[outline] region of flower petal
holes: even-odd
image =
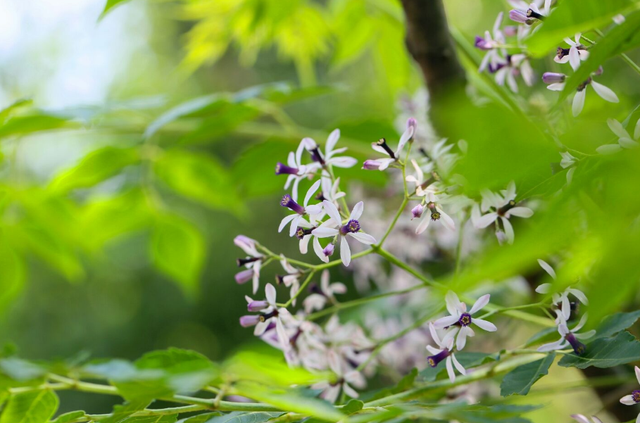
[[[462,309],[462,304],[455,292],[451,291],[448,291],[445,297],[446,308],[451,315],[459,318],[460,313]]]
[[[582,303],[586,305],[588,305],[588,299],[585,294],[581,291],[573,288],[569,288],[568,291],[573,295]]]
[[[525,207],[515,207],[511,209],[508,212],[510,216],[515,216],[523,218],[528,218],[532,216],[533,216],[534,212],[529,208]]]
[[[501,217],[507,241],[509,244],[513,244],[514,240],[514,231],[512,226],[508,219],[504,217]]]
[[[609,102],[618,104],[619,100],[616,94],[609,88],[605,86],[594,81],[592,81],[591,84],[594,89],[599,96],[603,99]]]
[[[323,200],[323,206],[325,211],[337,225],[340,225],[342,221],[339,211],[333,203],[327,200]]]
[[[313,242],[313,247],[314,251],[318,257],[319,258],[325,263],[329,261],[329,258],[325,255],[322,247],[318,239],[318,237],[314,237]]]
[[[459,363],[454,354],[451,354],[452,361],[455,367],[461,374],[466,375],[466,369]]]
[[[415,232],[416,234],[420,234],[424,232],[428,227],[431,221],[430,215],[426,214],[423,218],[420,223],[416,228]]]
[[[472,319],[473,323],[482,329],[489,332],[493,332],[497,331],[497,327],[492,323],[482,319],[475,319],[476,318]]]
[[[535,290],[537,293],[542,294],[548,294],[550,291],[552,287],[552,284],[550,283],[546,283],[538,286]]]
[[[621,151],[622,151],[622,146],[618,144],[606,144],[601,146],[596,149],[596,152],[602,155],[608,155],[617,153]]]
[[[343,264],[348,267],[351,261],[351,253],[349,245],[346,239],[346,237],[341,237],[340,249],[341,249],[340,253]]]
[[[364,203],[361,201],[354,206],[348,220],[358,220],[361,216],[363,212],[364,208]]]
[[[335,130],[331,132],[327,140],[325,147],[325,152],[327,155],[331,152],[332,152],[336,144],[340,137],[340,131],[339,129],[335,129]]]
[[[640,382],[640,368],[637,366],[635,366],[635,372],[638,382],[639,384]]]
[[[543,260],[539,259],[537,260],[542,269],[544,270],[554,279],[556,279],[556,274],[554,269],[546,262]],[[544,284],[539,286],[536,290],[536,292],[543,294],[545,294],[549,292],[548,290],[544,292],[540,290],[543,286],[544,285],[548,285],[548,288],[550,288],[552,284]]]
[[[293,219],[297,217],[297,215],[296,214],[292,214],[283,218],[278,228],[278,232],[281,232]]]
[[[308,205],[309,201],[317,191],[319,188],[322,181],[321,179],[317,181],[309,188],[309,189],[306,194],[304,199],[303,206],[305,207]]]
[[[490,299],[490,294],[486,294],[486,295],[481,296],[474,304],[469,313],[470,314],[472,315],[483,308],[489,303]]]
[[[620,399],[620,403],[624,404],[625,405],[632,406],[636,404],[636,403],[634,400],[632,395],[626,395]]]
[[[494,212],[492,212],[484,215],[477,219],[474,226],[479,229],[488,227],[491,224],[498,218],[498,214]]]
[[[324,238],[336,236],[339,232],[338,230],[334,228],[319,227],[311,231],[313,235],[320,238]]]
[[[437,328],[443,328],[448,327],[458,322],[459,318],[458,316],[447,316],[438,319],[433,322],[434,326]]]
[[[273,285],[269,283],[268,283],[265,288],[265,294],[267,302],[272,306],[276,304],[276,291]]]
[[[620,138],[630,138],[629,134],[624,128],[620,122],[614,119],[607,119],[607,124],[613,133]]]
[[[579,414],[574,414],[576,415],[571,415],[572,418],[580,423],[590,423],[587,417],[583,415]]]
[[[359,233],[349,233],[348,235],[353,238],[364,244],[369,245],[375,244],[376,243],[376,239],[372,236],[368,234],[361,232],[357,232]]]
[[[537,349],[537,351],[542,352],[546,352],[563,349],[563,345],[567,342],[563,339],[559,339],[561,340],[551,343],[545,344],[541,346]]]
[[[455,378],[456,378],[452,363],[451,356],[450,356],[446,358],[446,366],[447,372],[451,382],[455,382]]]
[[[576,71],[580,66],[581,61],[580,59],[580,55],[576,46],[575,45],[570,48],[569,55],[569,62],[573,70]]]
[[[572,105],[572,113],[574,117],[576,117],[580,114],[584,107],[585,100],[586,94],[586,88],[580,91],[577,91],[574,97]]]

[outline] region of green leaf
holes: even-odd
[[[342,412],[348,414],[352,414],[357,412],[361,410],[364,406],[364,402],[360,400],[352,399],[350,399],[341,409]],[[414,378],[415,380],[415,375],[417,375],[417,369],[414,368],[415,372]]]
[[[4,122],[16,109],[27,106],[32,105],[33,101],[29,99],[19,99],[9,106],[1,110],[0,111],[0,124],[4,123]]]
[[[113,360],[90,363],[82,370],[88,374],[109,379],[123,397],[131,401],[143,402],[179,393],[189,393],[197,391],[212,381],[217,376],[217,371],[213,364],[204,356],[192,351],[173,348],[167,350],[157,351],[146,354],[133,364],[123,360]]]
[[[210,413],[205,413],[179,420],[177,423],[203,423],[207,422],[214,417],[219,416],[222,414],[218,412],[212,412]]]
[[[553,12],[543,23],[541,28],[537,31],[526,41],[529,52],[536,57],[541,57],[553,52],[564,37],[572,37],[577,33],[586,31],[603,26],[612,22],[612,18],[618,14],[625,14],[637,7],[637,3],[632,0],[564,0],[557,5]]]
[[[47,371],[42,367],[34,363],[15,357],[10,357],[6,358],[0,359],[0,371],[5,375],[16,381],[27,381],[37,379],[45,375]]]
[[[151,211],[148,202],[141,189],[134,189],[108,198],[101,197],[90,199],[82,210],[80,222],[91,248],[98,251],[108,242],[116,238],[150,226]]]
[[[608,337],[616,334],[632,326],[640,317],[640,310],[636,310],[638,311],[625,313],[623,312],[612,315],[605,318],[597,329],[596,335],[593,339]]]
[[[205,240],[195,226],[186,220],[176,215],[165,214],[158,217],[154,224],[150,245],[151,258],[156,268],[179,283],[186,293],[192,293],[196,291],[203,266],[206,252]]]
[[[17,295],[21,292],[25,285],[27,270],[24,260],[8,243],[4,236],[0,236],[0,309],[1,309],[15,299]]]
[[[270,404],[280,409],[303,414],[309,416],[325,420],[336,421],[342,420],[346,417],[331,404],[321,399],[306,396],[298,391],[292,389],[288,389],[269,387],[255,383],[247,382],[241,382],[236,385],[236,388],[241,395],[263,402]]]
[[[131,148],[121,148],[108,146],[92,152],[83,157],[75,167],[65,170],[60,173],[51,181],[50,188],[57,192],[66,192],[73,189],[90,187],[107,179],[119,173],[124,167],[138,162],[140,158],[138,150]]]
[[[128,418],[138,411],[142,410],[149,405],[149,401],[143,400],[137,400],[131,401],[122,405],[116,405],[114,408],[111,416],[105,419],[99,421],[102,423],[122,423],[126,422]]]
[[[86,416],[86,413],[83,411],[73,411],[71,412],[65,413],[59,416],[54,420],[50,423],[66,423],[70,422],[75,421],[78,419]]]
[[[410,372],[401,379],[395,387],[384,389],[377,391],[374,395],[370,396],[366,396],[366,400],[369,401],[382,398],[396,393],[402,392],[409,389],[413,386],[417,376],[419,375],[418,368],[413,368]]]
[[[103,10],[98,20],[100,21],[101,20],[114,8],[131,0],[107,0],[107,1]]]
[[[123,421],[123,423],[175,423],[177,419],[177,414],[173,415],[148,416],[134,416],[130,417]]]
[[[222,209],[240,214],[243,210],[243,203],[237,194],[235,182],[231,178],[226,168],[216,159],[210,155],[182,150],[171,150],[164,153],[154,164],[154,170],[158,177],[169,187],[179,194],[215,209]]]
[[[566,355],[559,361],[559,365],[565,367],[576,367],[580,369],[584,369],[592,366],[600,368],[607,368],[637,361],[640,356],[640,342],[633,336],[626,331],[618,333],[614,338],[600,338],[588,344],[586,354],[579,356],[574,354]]]
[[[329,375],[325,373],[312,373],[301,367],[290,368],[280,354],[276,355],[271,351],[264,353],[253,351],[242,351],[234,355],[223,364],[223,372],[230,378],[241,380],[254,381],[270,386],[287,387],[294,385],[301,386],[307,386],[327,378]]]
[[[37,114],[35,115],[21,116],[13,117],[0,126],[0,138],[11,136],[22,136],[37,132],[58,129],[67,126],[69,121],[67,118],[43,114]]]
[[[553,363],[556,355],[552,353],[543,359],[519,367],[506,374],[501,384],[501,395],[505,397],[511,395],[526,395],[535,382],[537,382],[542,376],[547,375],[550,367]]]
[[[594,46],[589,49],[589,57],[587,61],[582,62],[579,69],[568,77],[565,83],[565,87],[559,97],[558,103],[562,102],[567,96],[576,91],[579,85],[585,81],[608,59],[620,53],[640,45],[640,37],[633,42],[629,42],[637,35],[640,28],[640,12],[636,12],[626,17],[623,25],[616,25]]]
[[[0,423],[46,423],[54,414],[58,408],[59,400],[57,395],[49,390],[36,391],[23,393],[11,396],[0,418]]]
[[[525,344],[525,348],[535,344],[548,342],[553,339],[557,338],[557,329],[554,325],[554,327],[550,327],[543,329],[535,334],[530,338],[529,338]]]
[[[263,412],[251,412],[247,413],[237,412],[231,412],[233,413],[226,414],[219,416],[212,417],[211,419],[204,421],[207,423],[261,423],[280,416],[285,413]]]
[[[476,352],[459,352],[454,354],[455,356],[462,366],[468,369],[496,360],[496,355]],[[446,373],[445,362],[441,361],[436,367],[428,367],[419,373],[419,377],[418,380],[430,382],[435,381],[440,374]]]

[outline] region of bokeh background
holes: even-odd
[[[67,358],[85,352],[94,357],[136,358],[150,350],[172,346],[197,350],[218,361],[252,339],[251,331],[239,328],[238,317],[244,313],[247,288],[234,283],[235,260],[241,252],[233,246],[233,237],[241,232],[283,252],[294,253],[297,246],[276,230],[282,215],[278,202],[284,180],[272,174],[274,166],[307,134],[322,142],[331,129],[339,127],[356,157],[364,158],[372,140],[398,137],[398,116],[424,99],[421,76],[405,48],[402,9],[396,0],[238,0],[130,1],[116,6],[99,20],[105,5],[103,0],[0,0],[0,106],[5,107],[22,98],[33,99],[24,113],[58,119],[21,132],[2,132],[2,203],[0,277],[0,342],[15,345],[24,358],[35,359]],[[213,175],[198,166],[149,170],[149,165],[132,166],[78,183],[85,175],[69,174],[86,155],[109,146],[125,149],[143,145],[143,156],[209,153],[220,171]],[[469,40],[492,26],[498,11],[507,9],[506,2],[491,0],[446,0],[451,25]],[[616,72],[606,72],[600,80],[608,86],[615,79],[616,91],[625,97],[620,105],[606,105],[612,114],[629,108],[640,89],[629,69],[615,62]],[[207,95],[207,108],[193,109],[186,119],[170,121],[151,137],[143,137],[146,128],[167,110]],[[342,173],[367,183],[373,192],[384,192],[384,177],[355,170]],[[78,403],[107,411],[115,399],[77,397]],[[548,93],[537,90],[530,100],[543,114]],[[175,258],[169,269],[157,265],[158,257]],[[162,232],[152,221],[173,215]],[[601,110],[587,104],[584,122]],[[351,274],[337,269],[336,277],[350,284]],[[121,157],[86,163],[89,170]],[[193,189],[171,183],[185,179],[196,184]],[[278,269],[267,269],[263,280],[271,280]],[[592,130],[605,135],[607,128],[594,124]],[[193,259],[180,260],[185,249]]]

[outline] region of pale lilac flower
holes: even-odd
[[[320,226],[312,231],[313,236],[320,238],[340,237],[340,250],[342,262],[345,266],[349,266],[351,259],[351,251],[347,240],[347,236],[351,237],[364,244],[369,245],[374,244],[376,241],[374,237],[361,231],[360,224],[358,220],[361,216],[364,209],[364,205],[362,201],[355,205],[345,225],[342,225],[342,220],[339,212],[335,205],[329,201],[325,200],[323,204],[324,211],[328,214],[332,221],[332,227],[326,227]]]
[[[515,54],[513,55],[508,55],[494,67],[489,67],[489,71],[495,74],[495,79],[497,84],[502,86],[506,83],[513,92],[517,93],[519,88],[515,77],[521,76],[526,85],[529,86],[533,85],[534,79],[534,74],[528,58],[525,54]]]
[[[560,84],[564,83],[566,79],[566,75],[561,73],[549,72],[545,72],[542,77],[544,83],[548,85],[556,84]],[[552,91],[554,89],[548,88]]]
[[[253,293],[257,292],[259,285],[260,272],[263,258],[263,255],[258,252],[256,248],[256,241],[243,235],[239,235],[234,238],[234,244],[242,249],[249,257],[237,259],[238,268],[244,266],[246,269],[240,272],[235,275],[235,279],[238,284],[243,284],[251,280],[252,280]]]
[[[575,41],[565,37],[564,41],[571,47],[567,49],[560,47],[558,47],[556,56],[554,58],[554,62],[562,64],[569,63],[575,72],[580,66],[581,61],[587,60],[589,56],[589,51],[580,42],[581,34],[579,33],[575,35]]]
[[[508,0],[510,4],[515,8],[509,12],[510,19],[516,22],[530,25],[549,16],[551,5],[551,0],[536,0],[532,3],[528,3],[522,0]]]
[[[281,265],[283,269],[287,272],[287,275],[276,275],[276,280],[278,284],[283,284],[290,289],[290,293],[291,299],[295,297],[299,290],[300,286],[299,278],[301,277],[302,273],[300,270],[292,266],[286,259],[282,254],[280,260]],[[295,306],[297,300],[294,299],[291,303]]]
[[[333,383],[328,381],[317,383],[311,386],[312,389],[318,389],[322,390],[320,397],[331,403],[335,403],[341,391],[350,397],[357,398],[358,394],[350,385],[363,390],[366,386],[366,382],[362,374],[354,370],[346,371],[343,368],[343,364],[340,359],[334,351],[329,351],[328,358],[330,368],[335,374],[337,378]]]
[[[265,288],[265,293],[266,301],[255,301],[247,296],[248,308],[249,311],[261,311],[261,314],[251,315],[247,315],[240,317],[240,324],[244,327],[248,327],[255,326],[254,335],[259,336],[263,335],[272,322],[274,323],[279,342],[283,349],[288,348],[289,342],[289,338],[286,332],[284,320],[292,318],[290,314],[286,308],[278,308],[276,301],[276,290],[272,284],[267,284]]]
[[[335,294],[345,294],[347,290],[346,286],[341,282],[330,283],[330,273],[327,269],[322,272],[320,286],[314,285],[311,286],[312,294],[307,297],[303,302],[304,308],[306,313],[310,313],[315,310],[320,310],[324,308],[327,303],[336,303]]]
[[[580,423],[603,423],[598,417],[594,416],[591,417],[592,420],[590,422],[589,420],[586,416],[579,414],[575,414],[570,416],[572,417],[572,418]]]
[[[626,20],[625,16],[621,14],[617,14],[619,15],[615,15],[612,19],[617,25],[622,25]]]
[[[482,202],[480,208],[476,205],[473,206],[471,216],[472,223],[477,229],[485,228],[495,222],[501,222],[507,242],[513,243],[514,239],[514,231],[509,219],[513,216],[528,218],[532,216],[533,212],[530,208],[517,206],[515,199],[516,197],[515,183],[512,181],[506,190],[502,190],[501,195],[487,190],[482,191]],[[490,212],[481,216],[481,210],[484,212],[488,211]],[[497,231],[496,235],[500,236],[501,231]]]
[[[580,334],[576,333],[584,326],[587,320],[587,316],[586,312],[576,326],[570,330],[567,325],[567,321],[570,316],[570,309],[564,309],[555,311],[558,317],[556,320],[558,332],[561,336],[561,339],[555,342],[542,345],[538,349],[539,352],[546,352],[565,349],[571,346],[577,355],[583,355],[586,351],[586,346],[579,341],[581,340],[585,340],[594,336],[597,331],[593,330]]]
[[[321,184],[321,180],[317,180],[310,188],[305,196],[303,205],[298,204],[289,194],[284,195],[281,201],[281,206],[286,207],[293,211],[294,213],[283,218],[277,231],[280,232],[288,225],[290,226],[289,236],[293,237],[299,228],[311,228],[312,226],[310,222],[305,219],[305,216],[313,216],[322,213],[322,208],[320,204],[312,205],[308,204],[310,200],[317,191]]]
[[[376,151],[389,156],[389,158],[366,160],[363,164],[363,169],[370,170],[378,170],[383,171],[387,169],[391,163],[398,161],[406,143],[413,139],[416,126],[416,119],[410,118],[407,122],[407,127],[401,137],[398,145],[395,151],[391,149],[384,138],[375,143],[372,143],[372,148]]]
[[[290,188],[289,187],[293,181],[291,196],[294,201],[297,201],[298,197],[298,186],[300,181],[310,175],[319,167],[319,163],[314,163],[307,165],[302,164],[302,154],[306,145],[306,141],[302,140],[295,153],[291,152],[289,153],[287,163],[286,165],[279,162],[276,164],[275,171],[276,175],[288,175],[285,185],[285,190]]]
[[[445,297],[447,309],[450,315],[439,319],[434,322],[435,328],[450,328],[451,337],[456,335],[456,348],[461,351],[466,344],[466,338],[476,335],[470,325],[473,324],[486,331],[493,332],[498,329],[494,324],[485,320],[471,317],[489,303],[490,295],[487,294],[481,297],[476,301],[471,310],[467,311],[467,305],[459,300],[458,296],[453,291],[449,291]]]
[[[483,72],[488,67],[493,67],[495,68],[502,59],[500,50],[501,46],[505,44],[505,40],[504,35],[500,29],[503,17],[503,13],[501,11],[498,15],[493,27],[492,32],[486,31],[484,38],[482,37],[476,36],[475,43],[475,47],[487,51],[487,52],[479,67],[479,72]],[[504,49],[502,49],[502,53],[504,53]]]
[[[635,128],[633,137],[630,135],[620,122],[614,119],[608,119],[607,124],[614,134],[619,137],[617,144],[606,144],[597,148],[596,151],[601,154],[611,154],[627,149],[635,148],[639,145],[638,141],[640,138],[640,118],[637,122]]]
[[[609,88],[593,80],[593,77],[603,74],[602,68],[600,68],[595,72],[592,75],[578,87],[572,103],[572,112],[574,117],[577,117],[581,112],[583,110],[586,96],[586,88],[590,85],[599,96],[606,101],[613,103],[618,103],[619,100],[616,94]],[[564,82],[553,82],[546,88],[552,91],[563,91],[565,84]]]
[[[466,370],[457,360],[453,352],[453,345],[454,341],[453,337],[447,334],[442,338],[439,336],[433,323],[429,323],[429,329],[433,342],[436,344],[437,348],[427,345],[426,348],[432,355],[427,358],[427,362],[430,367],[435,367],[444,359],[448,375],[451,381],[454,382],[456,377],[454,370],[454,366],[461,374],[466,375]]]
[[[345,156],[339,157],[334,156],[344,152],[348,149],[346,147],[335,149],[334,148],[340,136],[340,129],[336,129],[331,132],[327,140],[324,153],[321,152],[319,147],[312,138],[304,138],[302,141],[311,155],[313,161],[322,167],[331,166],[342,168],[349,168],[355,165],[358,161],[354,158]]]
[[[567,151],[567,152],[560,152],[562,159],[559,165],[564,169],[569,168],[566,175],[566,179],[568,184],[570,184],[572,180],[575,169],[576,169],[574,165],[577,160],[571,153]]]
[[[621,398],[620,401],[622,404],[630,406],[640,404],[640,389],[634,391],[629,395],[627,395]],[[635,365],[635,373],[639,384],[640,382],[640,368]],[[636,419],[636,423],[640,423],[640,413]]]
[[[562,310],[570,310],[566,320],[571,320],[572,314],[576,314],[579,304],[571,301],[569,298],[570,295],[574,296],[579,302],[585,305],[588,305],[588,299],[583,292],[574,288],[568,287],[561,293],[553,293],[552,298],[553,304],[557,305]],[[556,279],[556,274],[553,268],[546,262],[538,258],[539,265],[554,279]],[[550,283],[545,283],[538,286],[535,290],[537,293],[544,294],[550,293],[553,285]]]

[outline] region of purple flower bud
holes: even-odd
[[[593,73],[594,76],[598,76],[603,74],[604,71],[602,66],[599,66],[597,70],[594,72]]]
[[[633,400],[637,403],[640,403],[640,390],[635,390],[632,392],[632,396]]]
[[[240,317],[240,325],[244,327],[249,327],[257,325],[259,322],[264,321],[264,320],[261,315],[246,315]]]
[[[280,162],[279,161],[276,165],[275,170],[275,174],[278,175],[284,174],[293,175],[297,175],[299,171],[299,169],[287,166]]]
[[[263,310],[269,307],[269,305],[267,301],[251,301],[253,302],[248,303],[247,307],[248,311],[253,312]]]
[[[411,127],[415,130],[417,126],[417,121],[416,119],[412,117],[407,120],[407,128],[411,128]]]
[[[292,198],[289,194],[285,194],[287,195],[284,195],[281,201],[281,206],[286,207],[297,213],[301,215],[305,215],[305,209],[292,199]]]
[[[509,17],[512,21],[524,24],[529,24],[530,19],[529,18],[526,13],[520,10],[519,10],[514,9],[509,11]]]
[[[366,160],[363,164],[363,165],[362,169],[369,170],[379,170],[380,164],[375,160]]]
[[[412,207],[411,213],[412,211],[412,219],[419,218],[421,217],[424,211],[424,206],[421,205],[423,204],[418,204],[418,205],[413,208]]]
[[[566,75],[559,73],[549,72],[545,72],[542,78],[544,83],[549,84],[557,83],[561,83],[565,81]]]
[[[327,257],[329,257],[333,255],[335,248],[334,244],[333,243],[329,243],[323,250],[323,254]]]
[[[517,27],[512,25],[508,26],[505,26],[503,30],[503,32],[505,35],[506,36],[516,36],[517,34]]]
[[[486,41],[483,37],[477,36],[475,38],[474,46],[479,49],[482,50],[491,50],[491,47]]]
[[[247,269],[240,272],[235,275],[235,279],[238,284],[243,284],[249,281],[253,278],[254,271],[251,269]]]

